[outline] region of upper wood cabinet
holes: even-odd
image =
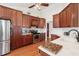
[[[65,10],[63,10],[59,13],[59,17],[57,17],[53,16],[53,21],[54,19],[53,26],[54,27],[56,27],[54,28],[59,27],[79,27],[78,23],[79,25],[79,17],[78,19],[79,10],[78,12],[79,4],[77,3],[72,3],[70,4],[65,8],[63,9]],[[56,19],[57,18],[59,18],[59,26],[54,26],[57,25],[58,25],[58,20],[57,22]],[[56,24],[56,23],[57,23],[57,24]]]
[[[53,27],[55,28],[59,27],[60,23],[59,25],[59,14],[55,14],[57,15],[53,15]]]
[[[73,8],[70,4],[69,7],[68,7],[65,9],[66,13],[66,27],[70,27],[74,25],[71,24],[73,23],[72,20],[72,11],[73,13],[72,9],[73,11],[72,7]]]
[[[25,27],[29,28],[33,26],[35,26],[39,28],[44,28],[45,26],[45,19],[44,18],[40,18],[28,15],[24,14],[23,13],[23,18],[22,23],[23,21],[23,27]]]
[[[10,19],[11,15],[11,9],[0,5],[0,18],[6,19]]]
[[[31,21],[32,21],[30,16],[25,14],[23,14],[23,27],[25,27],[30,28],[31,26]]]
[[[44,18],[40,18],[39,22],[39,26],[38,27],[40,28],[44,28],[46,23],[45,19]]]
[[[79,3],[78,5],[78,27],[79,25]]]
[[[13,26],[17,25],[17,11],[13,9],[11,9],[12,13],[11,11],[11,22]]]
[[[36,17],[33,17],[32,20],[32,24],[30,25],[38,27],[40,18]]]
[[[79,12],[78,7],[79,9],[78,5],[79,7],[79,3],[73,3],[73,12],[72,16],[73,20],[73,27],[79,27],[78,24],[79,19],[78,18]]]
[[[59,14],[60,19],[59,20],[60,22],[59,26],[62,27],[67,27],[67,23],[66,20],[67,16],[66,18],[66,11],[61,11],[63,12]],[[62,18],[62,16],[63,16],[63,17]]]
[[[21,11],[17,11],[16,13],[17,19],[17,26],[22,26],[22,12]]]

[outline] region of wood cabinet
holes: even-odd
[[[5,19],[10,19],[11,15],[11,9],[3,6],[0,6],[0,18]]]
[[[60,26],[59,21],[59,14],[55,14],[57,15],[53,15],[53,26],[54,28],[58,28]]]
[[[17,19],[17,26],[22,26],[22,12],[21,11],[17,11],[16,13]]]
[[[66,23],[67,27],[71,27],[72,25],[72,19],[71,21],[72,17],[72,9],[71,11],[72,7],[73,6],[70,6],[66,8]]]
[[[12,26],[18,25],[17,24],[17,11],[13,9],[11,9],[12,11],[11,18],[11,22]]]
[[[73,6],[73,15],[72,13],[73,21],[73,27],[79,27],[78,24],[78,19],[79,21],[78,17],[79,13],[77,12],[79,12],[78,7],[79,9],[78,5],[79,3],[74,3]]]
[[[79,22],[78,16],[79,12],[78,14],[79,11],[78,10],[79,6],[78,8],[78,3],[73,3],[69,4],[65,9],[64,7],[64,11],[63,9],[59,14],[59,26],[54,26],[57,25],[58,25],[58,21],[54,20],[58,17],[55,18],[55,16],[53,16],[54,18],[53,27],[56,27],[54,28],[59,27],[78,27],[78,22],[79,24],[78,20]],[[56,25],[56,23],[57,23],[57,24]]]
[[[20,28],[22,28],[18,26],[14,26],[13,29],[13,35],[11,37],[11,43],[10,41],[11,46],[10,44],[11,48],[10,46],[11,50],[13,50],[17,48],[21,47],[25,45],[27,45],[33,42],[33,35],[32,34],[26,35],[21,35],[21,31]]]
[[[29,15],[23,14],[23,27],[31,28],[29,27],[31,27],[31,20]]]
[[[10,17],[11,21],[12,32],[13,30],[12,36],[10,40],[12,41],[10,41],[11,43],[11,50],[18,48],[22,46],[21,43],[22,42],[21,39],[22,41],[21,37],[21,33],[22,21],[22,12],[12,9],[11,8],[12,13],[11,11],[11,19]]]
[[[54,40],[59,38],[61,37],[55,34],[51,34],[51,40]]]
[[[13,26],[12,29],[12,33],[10,41],[11,43],[11,50],[18,48],[22,46],[21,43],[22,42],[21,35],[22,37],[21,32],[21,27],[19,26]]]
[[[63,12],[59,14],[60,18],[59,22],[60,20],[60,27],[67,27],[66,17],[67,19],[66,15],[66,11],[63,11]]]
[[[23,47],[25,45],[27,45],[33,42],[33,35],[31,34],[27,35],[23,35],[22,38],[22,43]]]
[[[67,20],[67,24],[66,25],[68,25],[68,27],[75,27],[75,25],[76,24],[75,21],[78,21],[76,20],[74,21],[74,19],[75,17],[74,16],[75,14],[74,13],[75,10],[74,10],[74,4],[71,4],[64,10],[67,11],[66,13],[67,13],[66,16],[68,18],[66,19]],[[75,23],[75,24],[74,23]],[[78,24],[78,23],[77,24]]]
[[[33,26],[36,26],[38,28],[44,28],[45,26],[45,19],[44,18],[40,18],[28,15],[24,14],[23,13],[23,18],[22,23],[23,21],[23,27],[25,27],[29,28]]]
[[[78,11],[78,28],[79,26],[79,2],[77,7],[78,7],[77,13]]]
[[[32,24],[30,25],[38,27],[39,23],[39,18],[37,17],[33,17],[32,20]]]
[[[39,22],[39,26],[37,27],[41,28],[44,28],[46,24],[46,22],[44,18],[40,18]]]

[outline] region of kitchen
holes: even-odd
[[[44,40],[47,41],[46,39],[48,38],[51,38],[51,40],[54,40],[64,35],[63,34],[65,32],[69,31],[70,29],[76,29],[79,30],[78,26],[79,27],[79,19],[78,19],[78,15],[77,12],[78,12],[78,4],[76,4],[74,3],[74,4],[73,3],[70,4],[70,3],[60,3],[58,4],[58,3],[47,3],[45,6],[47,6],[47,7],[44,7],[44,6],[42,7],[41,8],[43,8],[41,12],[40,8],[30,8],[28,9],[29,6],[33,5],[33,4],[30,3],[27,4],[27,3],[22,3],[22,4],[19,3],[19,4],[14,4],[14,3],[11,4],[11,3],[2,3],[2,4],[0,4],[0,18],[2,20],[10,21],[10,24],[9,25],[11,26],[9,28],[10,28],[10,31],[9,31],[10,33],[9,33],[10,35],[9,36],[10,36],[10,49],[8,49],[9,51],[13,51],[17,49],[19,49],[23,47],[29,46],[31,44],[32,46],[33,44],[37,44],[38,43],[44,41]],[[5,53],[9,53],[4,49]],[[2,50],[0,55],[2,54],[2,55],[4,55],[4,53],[2,54]],[[47,26],[47,23],[49,23],[49,25]],[[36,4],[34,5],[35,6],[35,5],[39,5],[39,4]],[[74,15],[72,15],[74,13]],[[43,5],[43,4],[40,4]],[[66,12],[65,9],[66,9]],[[75,6],[73,7],[73,6]],[[68,8],[68,7],[70,7]],[[46,8],[44,9],[44,8]],[[69,10],[71,10],[69,11]],[[74,16],[74,15],[76,15]],[[60,19],[62,19],[60,20]],[[54,21],[52,22],[52,21]],[[42,51],[42,52],[44,52]],[[48,5],[48,6],[47,5]],[[25,8],[26,7],[26,8]],[[26,11],[25,10],[26,10]],[[67,15],[67,16],[66,16]],[[71,15],[72,15],[72,16]],[[63,19],[63,20],[62,20]],[[73,19],[73,20],[72,19]],[[48,29],[49,28],[49,29]],[[5,30],[6,31],[6,30]],[[40,44],[41,45],[41,44]],[[3,47],[4,48],[4,47]],[[3,50],[3,49],[2,49]],[[27,55],[26,56],[27,56]]]
[[[8,21],[11,23],[9,24],[10,26],[8,29],[11,27],[10,33],[11,32],[10,34],[9,32],[10,36],[10,49],[8,50],[13,50],[21,47],[29,44],[33,43],[34,40],[34,43],[38,42],[42,40],[44,40],[45,36],[45,33],[44,35],[45,32],[43,32],[45,25],[45,19],[44,18],[40,18],[38,17],[32,16],[25,14],[21,13],[23,12],[12,8],[11,8],[1,5],[0,6],[0,18],[3,20]],[[38,39],[38,41],[32,39],[36,39],[34,38]],[[4,50],[6,53],[8,52],[4,49]],[[33,36],[37,36],[37,38],[35,37]],[[5,30],[6,32],[8,31],[6,30]],[[2,56],[4,54],[3,52]],[[31,33],[34,32],[36,33]]]

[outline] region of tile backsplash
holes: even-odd
[[[46,28],[41,29],[43,28],[21,28],[25,31],[34,30],[36,30],[40,33],[45,33],[46,32]]]

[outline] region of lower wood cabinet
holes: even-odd
[[[51,34],[51,40],[54,40],[59,38],[61,37],[55,34]]]
[[[20,47],[30,44],[33,42],[33,36],[31,35],[18,35],[16,34],[12,36],[11,39],[11,47],[10,45],[11,49],[12,50],[13,50]]]
[[[33,42],[33,36],[31,35],[23,35],[22,38],[22,44],[21,42],[22,46],[27,45]]]
[[[20,43],[21,39],[21,27],[19,26],[12,26],[11,33],[11,39],[10,40],[11,44],[10,48],[11,46],[11,50],[15,49],[21,46],[21,41]]]

